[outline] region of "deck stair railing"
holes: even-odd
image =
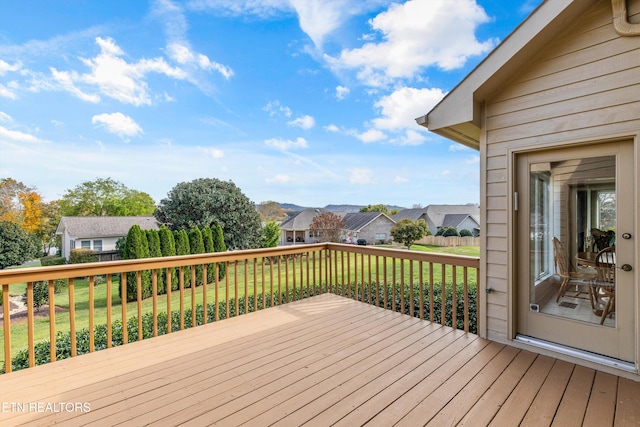
[[[475,333],[478,327],[477,292],[479,258],[363,246],[321,243],[317,244],[207,254],[5,270],[1,271],[3,329],[0,333],[3,351],[0,364],[6,372],[152,337],[328,292]],[[26,314],[11,314],[10,296],[26,292]],[[34,299],[41,298],[42,291],[48,295],[48,310],[34,310]],[[145,298],[145,280],[149,281],[150,297]],[[130,302],[122,304],[120,296],[128,293]],[[62,292],[56,293],[56,287],[62,287]]]

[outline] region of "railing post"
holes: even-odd
[[[34,302],[33,289],[34,285],[33,282],[27,282],[27,303],[28,325],[28,353],[29,367],[35,366],[35,359],[34,336]]]
[[[4,342],[4,356],[5,372],[8,373],[12,371],[11,342],[10,312],[9,285],[7,284],[2,284],[2,288],[3,308],[3,320]]]
[[[55,286],[54,280],[49,279],[48,284],[49,306],[49,319],[50,353],[50,362],[54,362],[57,358],[56,349],[56,340],[55,317]]]

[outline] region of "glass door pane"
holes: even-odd
[[[616,326],[615,303],[612,290],[615,285],[615,249],[616,227],[616,156],[604,156],[588,158],[534,163],[529,164],[529,223],[530,235],[529,302],[531,311],[587,323],[600,324],[612,328]]]

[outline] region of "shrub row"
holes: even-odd
[[[124,259],[139,259],[144,258],[222,252],[226,251],[221,227],[206,227],[201,230],[197,227],[188,230],[177,230],[172,232],[164,225],[158,230],[143,230],[135,224],[129,231],[125,241],[121,245]],[[207,265],[207,281],[203,276],[203,265],[196,266],[194,272],[189,265],[183,268],[185,289],[191,287],[193,273],[196,286],[200,286],[206,282],[210,283],[214,280],[216,263]],[[133,301],[137,299],[137,272],[128,272],[127,277],[127,288],[126,301]],[[152,280],[151,271],[140,271],[142,298],[146,299],[152,295]],[[157,283],[157,294],[166,294],[166,270],[158,270]],[[178,268],[171,268],[171,282],[172,290],[177,290],[179,285]],[[225,264],[219,263],[219,280],[225,276]]]
[[[41,265],[44,266],[62,265],[66,263],[66,259],[64,257],[58,256],[46,256],[41,258],[40,259]]]
[[[401,296],[402,288],[399,284],[394,287],[388,284],[385,295],[384,285],[371,284],[371,300],[374,305],[378,294],[380,299],[380,306],[384,306],[384,296],[386,295],[386,306],[390,310],[395,300],[396,312],[401,312],[410,316],[410,309],[412,304],[415,318],[420,316],[420,299],[419,288],[415,285],[413,291],[408,285],[404,285],[404,306],[401,305]],[[477,299],[476,286],[471,284],[468,288],[469,333],[477,333]],[[459,284],[456,291],[456,328],[464,330],[464,290]],[[434,283],[434,294],[433,303],[435,323],[441,323],[442,317],[442,288],[440,283]],[[350,292],[351,298],[368,303],[369,299],[369,285],[365,284],[364,298],[362,298],[362,284],[357,284],[358,294],[355,294],[356,288],[355,283],[344,287],[344,296],[348,297]],[[453,310],[452,301],[452,287],[449,283],[446,287],[446,295],[445,306],[446,316],[444,324],[451,327]],[[425,284],[423,290],[424,294],[423,311],[425,319],[429,321],[430,309],[429,285]],[[337,295],[342,295],[342,288],[338,286]]]

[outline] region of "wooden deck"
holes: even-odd
[[[63,425],[135,425],[158,424],[286,426],[363,425],[492,425],[627,426],[640,424],[640,383],[481,339],[476,336],[327,293],[313,298],[176,333],[0,376],[0,424]]]

